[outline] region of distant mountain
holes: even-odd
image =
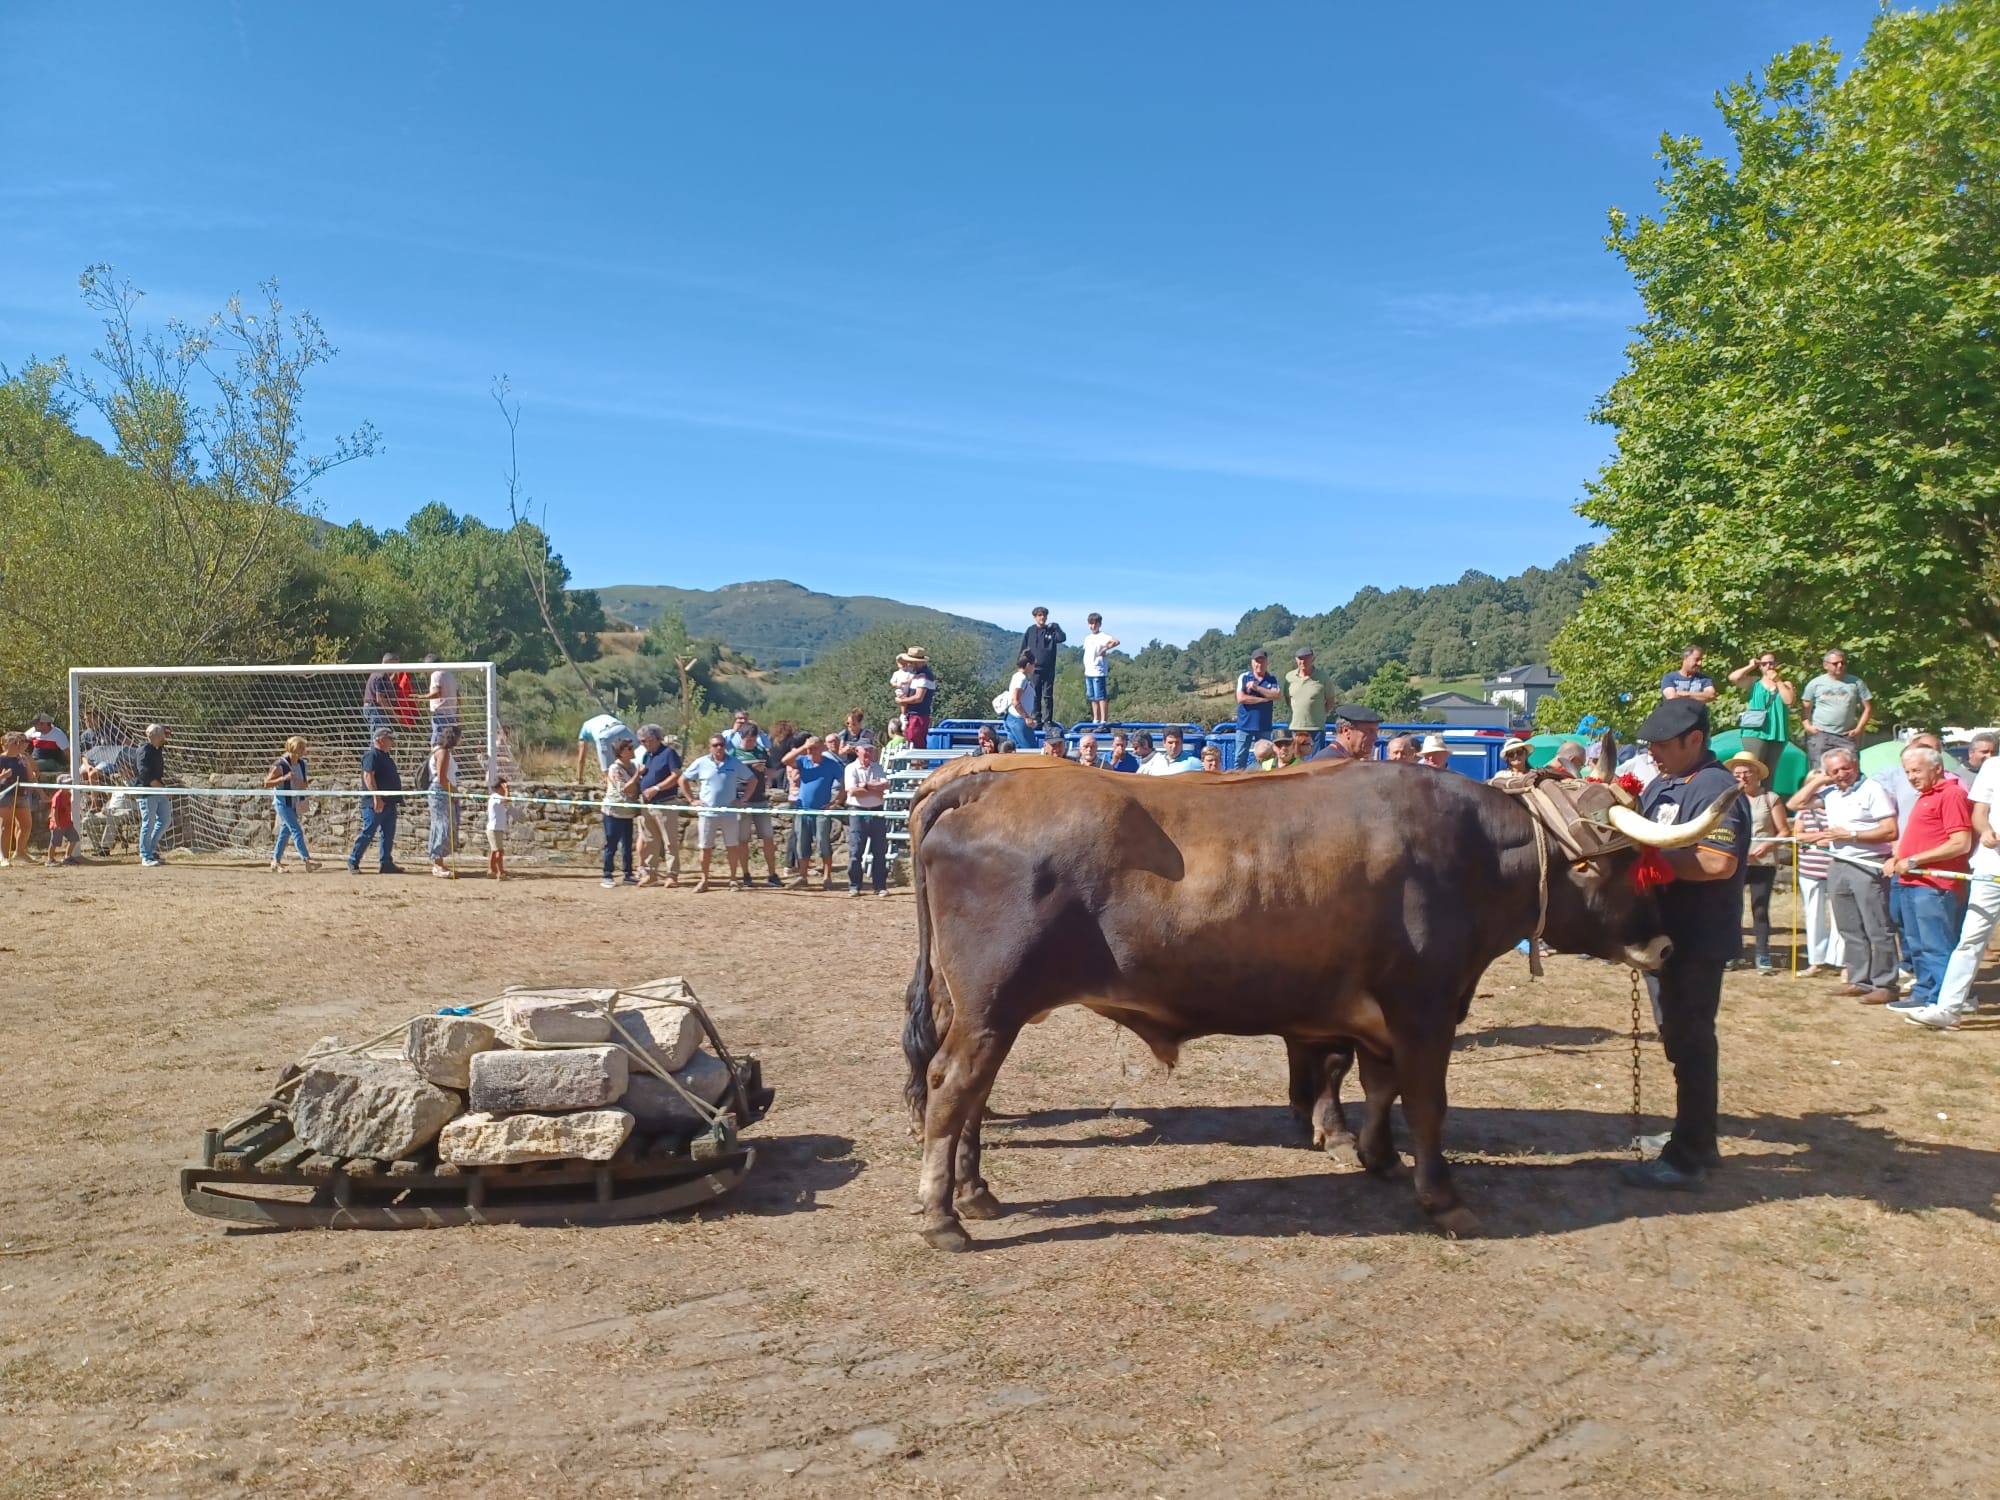
[[[908,623],[912,644],[922,644],[926,631],[956,630],[985,642],[997,662],[1009,658],[1021,635],[990,623],[881,597],[837,596],[812,591],[786,580],[735,583],[712,591],[648,585],[617,585],[597,590],[606,614],[646,630],[668,609],[679,608],[690,636],[713,638],[769,667],[798,667],[810,663],[819,653],[883,623]]]

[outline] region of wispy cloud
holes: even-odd
[[[1388,305],[1392,313],[1411,328],[1440,331],[1556,324],[1628,323],[1635,320],[1640,309],[1632,297],[1502,296],[1484,293],[1428,293],[1391,298]]]

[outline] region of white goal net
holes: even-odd
[[[122,843],[137,835],[137,811],[115,789],[134,785],[149,724],[168,729],[164,755],[172,812],[165,846],[204,853],[271,849],[275,812],[263,780],[293,735],[304,739],[310,787],[295,803],[317,858],[333,858],[340,839],[353,837],[359,818],[361,760],[379,725],[396,729],[394,756],[406,794],[400,801],[401,838],[429,836],[429,801],[417,788],[433,739],[455,724],[459,784],[469,792],[483,792],[495,774],[511,774],[496,715],[497,683],[491,662],[391,663],[357,665],[73,668],[70,672],[71,775],[92,788],[76,807],[88,833]],[[462,802],[457,813],[459,845],[481,817],[482,803]],[[99,823],[110,810],[112,827]]]

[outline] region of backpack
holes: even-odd
[[[427,752],[418,772],[417,781],[417,789],[421,792],[428,792],[432,785],[431,767],[432,763],[431,755]]]

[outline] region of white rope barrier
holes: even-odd
[[[491,792],[451,790],[441,794],[457,802],[480,803],[497,800],[508,806],[534,805],[585,808],[601,813],[611,806],[634,813],[675,813],[683,815],[762,814],[812,818],[877,817],[894,820],[907,819],[907,812],[851,807],[808,809],[789,804],[709,806],[679,802],[608,802],[602,798],[565,798],[508,794],[497,799]],[[239,799],[255,797],[356,801],[375,798],[425,801],[440,793],[440,789],[405,788],[377,791],[360,788],[327,789],[313,788],[282,790],[252,786],[222,788],[182,786],[144,787],[116,784],[21,782],[30,793],[47,794],[61,789],[75,794],[105,796],[222,798]]]

